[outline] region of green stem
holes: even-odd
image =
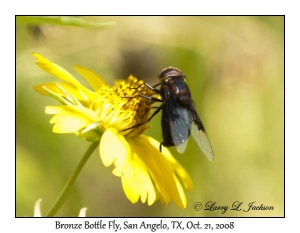
[[[46,215],[46,217],[53,217],[56,213],[61,207],[66,199],[70,193],[72,187],[75,181],[82,169],[88,159],[94,150],[95,150],[99,143],[99,141],[95,141],[97,142],[93,142],[83,156],[72,174],[68,180],[65,186],[58,197],[53,205],[49,211]]]

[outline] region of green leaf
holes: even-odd
[[[46,23],[50,24],[54,24],[68,26],[75,26],[89,28],[96,28],[96,29],[108,27],[116,25],[115,24],[115,22],[100,23],[96,22],[87,21],[81,18],[69,16],[17,16],[16,18],[16,22],[19,23],[43,24]]]

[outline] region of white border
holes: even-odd
[[[14,207],[15,199],[14,185],[15,179],[13,168],[15,167],[13,126],[14,126],[14,47],[14,18],[16,14],[115,14],[192,14],[219,15],[236,14],[240,15],[245,14],[286,14],[286,20],[286,106],[286,156],[286,214],[286,219],[256,219],[251,218],[233,219],[199,219],[206,223],[219,223],[232,221],[236,223],[236,228],[233,232],[296,232],[297,215],[299,216],[298,202],[299,192],[295,187],[299,185],[299,177],[296,173],[296,167],[299,163],[299,132],[299,115],[300,101],[299,90],[300,78],[298,69],[299,65],[299,18],[295,1],[264,1],[260,0],[242,1],[213,1],[188,0],[184,1],[134,1],[130,0],[124,1],[101,1],[97,0],[91,1],[62,1],[54,0],[41,2],[43,1],[13,1],[1,3],[2,34],[1,53],[2,81],[1,101],[4,105],[2,109],[1,119],[2,125],[2,134],[6,138],[2,138],[1,175],[2,188],[1,197],[2,202],[1,209],[2,228],[16,232],[54,232],[53,227],[54,219],[14,219],[15,211]],[[77,222],[77,219],[60,219],[67,222]],[[130,220],[139,222],[145,219],[130,219]],[[150,223],[159,219],[148,219]],[[127,219],[116,219],[121,222]]]

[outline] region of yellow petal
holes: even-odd
[[[80,100],[84,100],[84,99],[80,94],[78,91],[77,87],[70,83],[58,82],[48,82],[50,83],[45,83],[37,85],[33,88],[40,94],[45,95],[50,95],[42,88],[45,87],[53,92],[59,94],[60,96],[64,96],[63,95],[61,91],[58,87],[58,85],[59,85],[64,88],[67,92],[72,94],[75,97]]]
[[[184,186],[187,190],[192,191],[193,189],[193,183],[191,178],[187,172],[182,166],[172,155],[168,149],[164,147],[162,147],[162,154],[170,163],[173,169],[176,173],[180,179]],[[140,136],[143,137],[145,137],[155,148],[159,148],[160,144],[159,142],[152,138],[144,135]]]
[[[42,56],[41,55],[36,53],[32,53],[32,57],[33,55],[36,59],[37,60],[36,63],[40,68],[52,75],[64,81],[69,82],[75,85],[76,86],[81,85],[71,74],[61,67],[53,63]]]
[[[148,198],[148,204],[149,206],[153,204],[156,200],[156,193],[154,185],[150,176],[148,168],[145,163],[141,159],[139,155],[141,148],[135,144],[130,140],[127,141],[129,142],[131,149],[132,153],[131,160],[133,177],[132,177],[139,185],[139,189],[141,200],[144,204]],[[122,173],[125,175],[126,177],[126,173]],[[125,179],[122,179],[123,183]]]
[[[156,196],[155,189],[148,171],[144,163],[139,157],[136,152],[136,146],[130,140],[126,140],[123,136],[119,134],[117,130],[113,128],[110,128],[106,130],[101,139],[99,149],[101,158],[105,166],[109,166],[114,163],[115,167],[113,171],[113,174],[121,177],[122,184],[124,192],[127,197],[132,203],[136,203],[140,196],[143,203],[148,200],[148,205],[152,205],[156,201]]]
[[[154,187],[152,181],[146,168],[144,164],[137,156],[133,154],[132,160],[128,160],[128,162],[122,173],[121,179],[123,188],[125,193],[127,197],[132,203],[136,203],[140,197],[142,202],[144,203],[148,200],[148,206],[152,205],[156,199],[156,195]]]
[[[141,138],[138,138],[135,143],[139,145],[139,149],[138,153],[141,159],[146,165],[153,181],[165,202],[167,203],[171,201],[173,195],[177,193],[178,197],[179,197],[173,176],[172,170],[170,164],[166,163],[166,161],[160,154],[157,149],[152,147],[149,143]]]
[[[133,173],[132,164],[130,163],[129,162],[123,171],[124,173],[125,174],[121,176],[122,186],[126,196],[132,203],[136,203],[138,200],[140,196],[140,184],[136,181]]]
[[[106,85],[102,78],[99,76],[94,72],[83,67],[77,66],[74,67],[77,72],[83,76],[95,91],[99,90],[102,87],[100,86]]]
[[[50,123],[55,124],[53,128],[53,132],[58,133],[75,133],[84,127],[85,127],[93,122],[95,122],[97,116],[95,112],[89,109],[82,106],[47,106],[45,110],[46,114],[55,114],[55,116],[51,118]]]
[[[108,128],[104,133],[101,139],[99,148],[100,156],[104,165],[107,166],[111,166],[114,162],[115,168],[113,171],[114,175],[119,176],[121,176],[123,170],[125,166],[130,153],[131,153],[130,148],[125,138],[120,134],[119,134],[117,130],[113,128]]]
[[[180,182],[176,176],[174,175],[175,180],[177,187],[180,197],[182,205],[181,208],[186,208],[187,204],[187,200],[184,189],[183,188]]]
[[[52,62],[48,60],[42,56],[36,53],[32,53],[32,57],[33,55],[36,59],[37,60],[36,63],[40,68],[52,75],[64,81],[71,83],[79,89],[84,95],[85,96],[89,96],[92,92],[80,84],[76,78],[71,75],[71,74],[61,67]]]
[[[167,203],[172,200],[181,208],[185,208],[186,204],[185,203],[185,194],[182,195],[181,190],[182,187],[177,188],[179,184],[181,187],[181,183],[176,183],[176,177],[173,168],[170,163],[158,150],[159,147],[156,147],[156,142],[155,145],[150,144],[149,141],[152,140],[156,141],[159,146],[159,143],[155,140],[149,137],[143,135],[136,140],[136,144],[140,144],[139,145],[140,150],[138,154],[141,159],[146,165],[153,181],[155,184],[164,202]]]

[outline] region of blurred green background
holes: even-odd
[[[101,162],[98,151],[93,154],[80,175],[69,197],[56,216],[77,216],[81,207],[87,207],[87,216],[239,216],[284,216],[284,18],[280,16],[246,17],[207,17],[81,17],[87,21],[104,23],[115,21],[115,26],[107,28],[97,29],[61,25],[16,23],[16,107],[17,113],[16,124],[17,128],[16,141],[16,216],[32,216],[34,203],[42,197],[42,211],[45,215],[58,195],[89,144],[73,135],[53,134],[49,121],[51,117],[43,112],[46,105],[59,105],[56,101],[48,97],[41,96],[33,90],[33,86],[44,82],[55,81],[55,78],[39,69],[30,53],[37,52],[66,69],[83,83],[83,79],[73,70],[73,65],[81,65],[97,72],[107,83],[112,84],[115,79],[125,79],[131,74],[151,84],[158,83],[157,74],[164,68],[171,65],[179,68],[184,72],[199,114],[207,130],[216,157],[212,163],[208,161],[191,138],[183,156],[171,147],[171,152],[190,174],[194,183],[194,189],[191,193],[187,191],[188,205],[183,211],[172,202],[164,207],[159,201],[150,207],[140,202],[133,204],[127,200],[122,188],[120,179],[111,174],[112,167],[106,168]],[[204,204],[209,201],[216,202],[216,205],[228,205],[230,209],[234,201],[243,202],[243,206],[246,210],[248,203],[255,201],[255,205],[265,205],[275,207],[273,211],[253,210],[248,212],[228,210],[224,215],[220,211],[195,211],[192,206],[196,201]],[[147,134],[162,142],[159,113],[150,123],[152,126]]]

